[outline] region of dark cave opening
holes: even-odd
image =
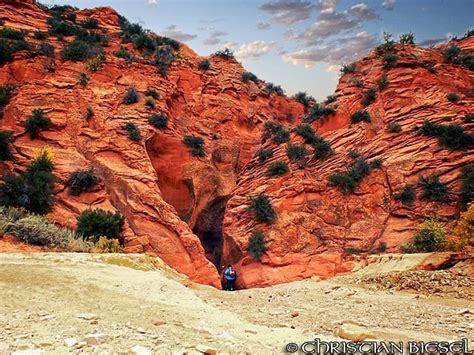
[[[221,197],[211,202],[200,214],[196,221],[193,231],[199,238],[204,249],[207,259],[211,261],[219,271],[221,261],[223,242],[223,221],[225,209],[228,197]]]

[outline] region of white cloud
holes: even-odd
[[[256,41],[241,45],[235,55],[240,60],[254,60],[260,58],[260,57],[269,53],[277,48],[278,44],[274,41],[270,42],[260,41]]]
[[[151,5],[153,6],[158,4],[157,0],[147,0],[147,4],[146,2],[147,5]]]
[[[311,13],[316,7],[311,1],[303,0],[274,0],[262,4],[259,8],[260,10],[265,12],[271,16],[273,22],[281,24],[291,24],[308,19]]]
[[[312,67],[318,63],[325,63],[329,64],[329,68],[334,69],[336,65],[351,62],[357,58],[364,55],[377,44],[376,38],[372,35],[366,32],[360,32],[355,35],[350,35],[328,43],[323,44],[295,52],[282,55],[283,60],[298,65],[302,65],[308,68]]]
[[[221,37],[225,36],[229,33],[223,31],[215,30],[210,33],[209,34],[208,38],[206,38],[203,42],[203,44],[208,45],[216,45],[222,42],[222,38]]]
[[[258,22],[257,24],[257,28],[260,30],[266,30],[270,28],[272,26],[267,22]]]
[[[396,0],[385,0],[382,2],[382,6],[387,10],[393,10],[394,8],[394,7]]]
[[[326,70],[327,72],[336,73],[340,72],[341,65],[328,65],[326,68]]]
[[[174,39],[178,41],[183,42],[189,41],[196,38],[197,36],[198,35],[185,33],[182,30],[178,29],[176,25],[170,25],[160,32],[161,35]]]
[[[223,47],[226,48],[233,49],[237,47],[238,43],[237,43],[233,41],[228,41],[223,44]]]

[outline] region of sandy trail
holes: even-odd
[[[87,353],[104,351],[108,353],[129,353],[133,346],[140,345],[152,349],[158,354],[169,354],[173,351],[195,353],[197,345],[205,345],[222,353],[280,354],[288,342],[300,343],[318,337],[322,339],[335,339],[335,332],[343,320],[359,321],[377,332],[382,340],[435,340],[468,338],[474,342],[474,313],[461,311],[474,308],[472,301],[421,296],[406,293],[372,290],[353,285],[347,277],[323,281],[307,280],[268,288],[226,292],[192,283],[160,262],[143,256],[98,255],[57,253],[11,254],[0,254],[0,326],[3,330],[0,336],[0,353],[29,348],[43,349],[47,353]],[[108,336],[103,345],[68,348],[64,343],[65,338],[75,337],[79,342],[87,335],[96,332]],[[152,320],[166,321],[164,325],[153,325]]]

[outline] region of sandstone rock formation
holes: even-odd
[[[254,156],[260,145],[264,122],[275,119],[289,128],[299,124],[306,108],[294,99],[264,92],[265,82],[242,82],[243,67],[233,59],[210,56],[210,70],[198,69],[203,58],[181,43],[179,59],[172,64],[167,76],[160,75],[130,44],[122,43],[119,15],[111,8],[76,11],[78,23],[87,18],[95,18],[109,38],[104,65],[95,72],[88,71],[86,62],[63,61],[58,53],[73,38],[67,37],[62,41],[51,35],[47,39],[57,51],[53,58],[22,51],[15,53],[13,60],[0,67],[0,85],[11,83],[17,86],[14,96],[4,110],[0,129],[14,131],[15,161],[0,164],[2,173],[22,171],[32,157],[35,147],[51,146],[56,152],[54,173],[57,177],[55,203],[50,217],[62,225],[74,227],[79,214],[88,207],[119,211],[127,218],[124,233],[126,252],[151,252],[195,281],[220,287],[217,269],[228,262],[237,265],[240,287],[263,286],[317,275],[324,277],[351,270],[353,264],[345,258],[347,250],[366,252],[375,248],[383,241],[391,252],[412,236],[414,225],[433,213],[446,222],[451,223],[457,215],[460,168],[473,160],[472,151],[454,151],[439,146],[434,138],[421,137],[415,130],[426,118],[434,122],[458,123],[471,130],[473,125],[461,122],[464,114],[472,112],[474,75],[463,67],[444,63],[440,49],[424,49],[409,45],[397,45],[395,50],[400,59],[391,70],[382,69],[381,56],[375,50],[358,62],[356,73],[343,75],[337,89],[336,114],[314,123],[313,127],[331,143],[336,154],[323,161],[312,158],[304,169],[290,163],[291,173],[281,177],[268,177],[265,172],[272,161],[286,160],[285,144],[278,146],[266,141],[263,146],[273,148],[274,156],[262,165]],[[48,31],[48,12],[30,0],[1,2],[0,17],[8,27],[29,31],[27,42],[38,45],[39,41],[33,38],[33,31]],[[407,183],[415,183],[420,174],[438,173],[452,191],[451,202],[442,204],[417,200],[413,206],[407,207],[394,200],[394,193]],[[328,176],[347,165],[350,149],[359,151],[369,159],[382,158],[384,167],[369,174],[354,194],[345,195],[328,183]],[[71,172],[86,167],[94,168],[102,180],[96,191],[70,196],[64,185]],[[277,223],[270,225],[258,224],[248,210],[249,198],[261,192],[268,194],[278,214]],[[360,109],[364,90],[374,86],[385,72],[390,83],[367,108],[373,118],[371,123],[350,124],[350,115]],[[25,121],[34,108],[42,108],[54,123],[54,127],[41,133],[38,139],[31,140],[24,132]],[[258,228],[266,235],[267,251],[259,262],[248,255],[248,238]],[[203,157],[194,157],[182,140],[187,135],[203,137],[207,154]],[[125,122],[136,123],[144,139],[133,143],[121,127]],[[149,119],[153,113],[165,113],[169,119],[168,129],[160,130],[150,125]],[[121,102],[128,87],[136,87],[140,100],[130,106]],[[150,88],[161,94],[155,108],[146,107],[144,92]],[[129,62],[114,55],[123,45],[140,59]],[[386,125],[391,122],[399,123],[403,131],[396,135],[386,132]],[[463,49],[474,50],[474,37],[470,37],[458,42]],[[445,99],[447,92],[457,92],[462,98],[456,104]],[[90,82],[84,86],[79,83],[80,73],[87,73]],[[95,114],[88,120],[84,117],[89,106]],[[435,66],[437,73],[429,73],[426,66]],[[353,84],[355,78],[363,82],[362,88]],[[290,141],[302,143],[292,132]]]

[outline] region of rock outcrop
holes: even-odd
[[[1,129],[14,132],[14,161],[0,164],[2,173],[23,171],[38,147],[51,146],[56,154],[54,173],[58,178],[52,219],[63,226],[75,227],[77,215],[89,208],[119,210],[126,218],[124,232],[125,250],[129,252],[147,252],[161,257],[166,263],[198,282],[220,287],[218,268],[227,263],[236,264],[240,287],[262,286],[314,276],[326,277],[351,270],[353,264],[345,257],[347,251],[368,252],[384,243],[389,251],[394,251],[413,234],[414,226],[433,212],[444,222],[451,223],[458,212],[459,176],[461,167],[473,161],[472,150],[450,150],[439,146],[435,139],[417,135],[416,128],[426,119],[439,123],[458,123],[468,130],[473,126],[462,121],[464,114],[472,112],[474,75],[464,67],[444,63],[440,48],[424,49],[411,45],[397,45],[394,50],[400,58],[393,69],[383,70],[381,56],[375,50],[357,63],[357,72],[342,76],[337,90],[336,113],[312,124],[331,144],[336,153],[322,162],[312,157],[303,169],[290,162],[290,173],[281,177],[267,177],[268,165],[277,160],[288,161],[284,146],[264,141],[264,146],[273,150],[273,157],[261,164],[254,154],[260,147],[264,122],[274,120],[290,128],[300,123],[306,109],[297,100],[265,91],[265,82],[242,81],[243,67],[234,59],[211,55],[209,70],[199,69],[202,58],[182,43],[166,77],[130,44],[122,41],[119,15],[111,7],[75,11],[78,23],[89,18],[97,19],[100,31],[109,37],[105,62],[96,72],[88,70],[87,63],[62,60],[59,53],[72,38],[67,36],[62,41],[50,35],[45,41],[53,45],[56,53],[52,58],[27,50],[15,52],[13,60],[0,67],[0,84],[16,84],[15,92],[0,121]],[[36,46],[41,42],[33,37],[33,31],[48,31],[47,19],[51,14],[33,1],[5,1],[0,4],[0,17],[8,27],[29,31],[26,40]],[[349,150],[357,150],[367,159],[383,159],[383,167],[370,173],[353,194],[345,195],[328,183],[328,176],[347,165]],[[395,200],[394,195],[402,186],[430,173],[437,173],[451,190],[451,201],[443,204],[418,200],[408,207]],[[102,181],[96,190],[76,196],[69,195],[64,182],[74,170],[93,167]],[[261,192],[269,195],[279,217],[273,225],[258,224],[248,210],[249,198]],[[378,91],[376,100],[367,107],[373,122],[351,124],[350,114],[360,109],[364,90],[373,87],[385,72],[389,83],[387,88]],[[35,108],[42,108],[55,125],[32,140],[24,131],[25,120]],[[248,255],[248,239],[255,229],[262,230],[266,238],[267,250],[259,262]],[[203,138],[206,156],[194,157],[182,140],[186,134]],[[169,118],[168,129],[155,129],[149,122],[150,116],[162,112]],[[122,125],[131,121],[139,128],[142,138],[139,142],[130,141]],[[135,87],[140,95],[137,103],[125,105],[122,101],[128,87]],[[160,93],[154,108],[145,106],[145,91],[152,88]],[[138,58],[127,62],[113,54],[124,46]],[[468,50],[474,50],[474,37],[469,37],[456,44]],[[387,123],[399,123],[403,131],[395,135],[386,131]],[[447,92],[456,92],[462,99],[454,104],[446,99]],[[81,73],[87,73],[89,80],[85,86],[80,83]],[[95,114],[88,120],[85,116],[89,106]],[[303,141],[291,132],[291,143]],[[427,70],[428,66],[436,68],[436,74]]]

